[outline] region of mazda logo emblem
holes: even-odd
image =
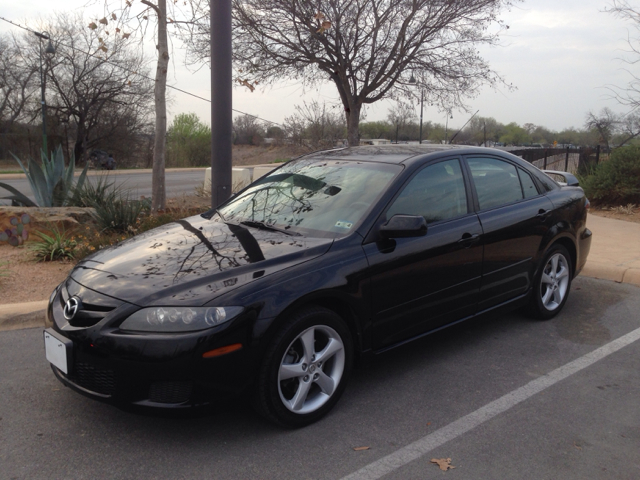
[[[65,319],[70,320],[74,317],[81,306],[81,302],[79,298],[75,297],[70,297],[66,303],[63,311]]]

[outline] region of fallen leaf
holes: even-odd
[[[431,463],[437,464],[442,471],[447,471],[448,469],[452,469],[456,467],[451,465],[450,464],[452,460],[451,458],[447,458],[437,459],[433,458],[432,460],[431,458]]]
[[[430,426],[431,424],[431,422],[429,422],[428,421],[427,426]]]
[[[356,451],[361,451],[368,450],[371,448],[367,446],[363,446],[361,447],[354,447],[353,450]]]

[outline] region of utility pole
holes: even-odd
[[[483,146],[486,147],[487,147],[486,134],[486,120],[484,123],[483,121],[484,138]]]
[[[421,103],[420,116],[419,137],[419,144],[422,144],[422,138],[423,118],[423,114],[424,94],[424,90],[425,89],[421,88]]]
[[[48,56],[55,54],[55,49],[53,46],[48,32],[32,32],[40,39],[39,43],[40,61],[41,100],[42,122],[42,134],[43,138],[42,145],[42,150],[48,159],[49,155],[47,143],[47,129],[46,122],[47,112],[45,92],[45,75],[43,67],[43,61],[42,40],[47,40],[49,41],[45,51]]]
[[[212,139],[211,162],[211,206],[215,208],[229,198],[232,192],[232,62],[231,7],[231,0],[210,0],[211,52],[211,132]]]

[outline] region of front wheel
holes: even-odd
[[[561,245],[554,245],[549,250],[545,256],[542,268],[536,277],[533,288],[533,295],[530,303],[529,310],[532,315],[538,318],[545,319],[550,319],[560,312],[567,300],[569,294],[572,278],[572,268],[569,254],[565,247]]]
[[[258,412],[270,420],[288,427],[303,427],[320,419],[335,405],[344,390],[351,368],[353,357],[351,336],[349,330],[339,316],[331,310],[319,307],[311,307],[303,310],[294,315],[290,320],[278,333],[267,351],[259,376],[255,401]]]

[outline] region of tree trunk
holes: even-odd
[[[346,117],[348,133],[348,142],[349,146],[358,146],[360,143],[359,124],[360,118],[360,114],[362,106],[360,103],[355,105],[351,105],[346,111]]]
[[[80,162],[84,153],[84,149],[86,133],[84,122],[84,118],[78,118],[76,137],[74,147],[74,156],[76,163]]]
[[[167,122],[166,103],[166,90],[167,74],[169,59],[167,33],[167,19],[166,0],[158,0],[158,56],[154,90],[155,104],[155,133],[152,180],[152,211],[164,210],[166,202],[165,177],[165,155]]]

